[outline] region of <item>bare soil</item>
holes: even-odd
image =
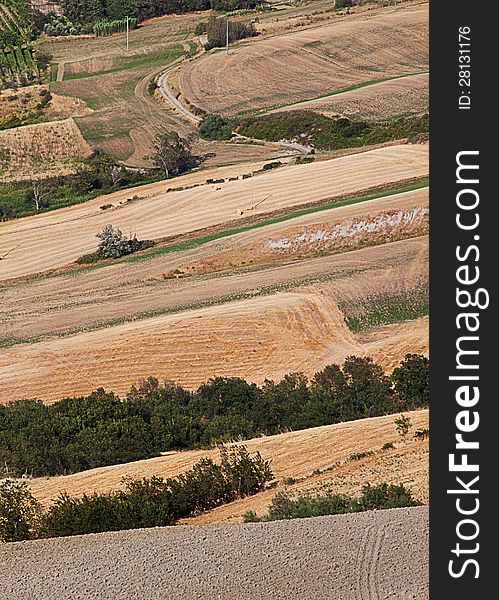
[[[48,600],[91,599],[159,599],[182,598],[189,600],[257,600],[309,598],[316,600],[381,598],[403,600],[426,600],[428,596],[428,511],[426,506],[277,522],[215,527],[176,527],[108,533],[11,544],[0,547],[0,559],[3,574],[0,598],[25,600],[37,597]]]

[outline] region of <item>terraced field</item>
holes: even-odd
[[[185,65],[180,72],[180,83],[183,94],[194,105],[207,111],[230,115],[256,112],[315,98],[371,82],[398,76],[426,72],[428,67],[428,43],[427,38],[428,4],[421,4],[387,9],[374,14],[366,13],[353,14],[350,18],[329,24],[251,42],[239,43],[228,56],[221,52],[211,52],[197,60]]]
[[[246,180],[229,181],[223,184],[204,184],[189,190],[165,192],[165,183],[135,190],[140,200],[131,203],[124,200],[135,194],[125,191],[59,211],[29,217],[18,223],[0,223],[0,234],[3,248],[15,248],[6,260],[0,262],[0,281],[62,267],[96,248],[95,236],[108,222],[126,232],[135,232],[140,239],[159,239],[238,219],[249,212],[253,215],[321,200],[380,185],[426,175],[428,171],[428,147],[424,145],[399,145],[332,160],[285,167],[255,177],[253,182]],[[208,178],[211,174],[207,171],[203,174],[168,181],[169,186],[187,185],[190,180],[200,181],[201,177]],[[223,173],[241,173],[241,167],[215,172],[219,176]],[[112,210],[103,211],[98,207],[104,204],[113,204]],[[242,172],[251,173],[254,167],[246,164]]]

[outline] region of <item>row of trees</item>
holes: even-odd
[[[146,3],[142,0],[62,0],[61,5],[64,14],[69,20],[90,32],[94,24],[99,21],[107,21],[122,20],[127,16],[135,18],[140,22],[146,19],[169,14],[177,14],[213,9],[219,11],[233,11],[231,10],[253,8],[262,3],[260,0],[150,0]]]
[[[177,477],[165,479],[155,476],[141,480],[124,479],[124,489],[112,493],[85,495],[81,498],[73,498],[63,493],[46,512],[30,493],[25,482],[6,480],[0,484],[0,541],[16,541],[44,537],[54,537],[149,527],[173,525],[178,519],[190,516],[259,492],[274,478],[269,461],[264,461],[258,452],[252,457],[244,446],[228,449],[222,446],[220,450],[221,460],[219,465],[210,459],[201,459],[193,468]]]
[[[67,398],[49,406],[37,400],[19,400],[0,408],[0,463],[7,475],[56,475],[156,456],[165,451],[208,447],[221,442],[312,427],[360,418],[400,412],[426,406],[429,400],[428,381],[428,359],[419,355],[408,355],[389,376],[370,358],[348,357],[343,366],[333,365],[327,366],[310,380],[300,372],[287,375],[279,382],[267,380],[261,387],[240,378],[214,377],[193,392],[173,383],[160,384],[157,379],[151,378],[132,388],[124,400],[102,388],[85,397]]]

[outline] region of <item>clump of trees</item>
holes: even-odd
[[[199,133],[202,138],[208,140],[226,140],[231,138],[232,134],[232,130],[228,120],[217,114],[211,114],[204,117],[199,126]]]
[[[126,237],[121,230],[114,227],[108,223],[96,236],[100,240],[97,251],[93,253],[83,255],[76,260],[80,264],[85,264],[94,263],[106,259],[117,259],[130,254],[154,246],[154,240],[139,240],[135,234]]]
[[[259,492],[274,478],[269,461],[264,460],[259,453],[251,456],[245,446],[228,448],[220,446],[220,464],[206,458],[198,461],[193,468],[175,478],[164,479],[158,476],[136,480],[129,478],[123,479],[124,489],[110,493],[85,495],[81,498],[75,498],[63,493],[44,514],[24,482],[18,483],[8,480],[0,484],[0,541],[16,541],[42,537],[54,537],[149,527],[173,525],[178,520]]]
[[[128,462],[156,456],[165,451],[204,448],[220,443],[324,425],[361,418],[401,413],[428,405],[428,359],[418,355],[408,355],[400,365],[397,377],[387,374],[370,358],[348,357],[343,365],[329,365],[309,379],[301,373],[288,374],[279,382],[267,380],[261,387],[237,377],[215,377],[204,383],[193,393],[170,381],[162,385],[153,376],[134,387],[124,399],[101,388],[87,396],[67,398],[48,406],[37,400],[18,400],[0,407],[0,467],[7,476],[27,473],[34,476],[66,474],[101,466]],[[407,368],[413,373],[414,385],[409,388],[398,386],[397,380]]]
[[[194,139],[193,135],[186,138],[180,137],[178,133],[174,131],[169,131],[157,135],[154,142],[152,159],[155,165],[160,169],[166,178],[175,176],[185,172],[193,168],[199,164],[201,159],[193,155],[192,146]]]
[[[127,19],[115,19],[113,20],[105,20],[96,22],[93,26],[93,30],[94,34],[98,37],[108,36],[114,33],[118,33],[126,31],[127,27]],[[138,24],[138,19],[133,17],[128,19],[128,28],[131,30],[137,28]]]
[[[86,34],[91,32],[94,24],[100,21],[113,21],[122,20],[127,16],[134,18],[139,22],[151,18],[168,14],[176,14],[213,9],[219,11],[230,11],[240,9],[253,8],[262,3],[258,0],[184,0],[180,2],[176,0],[149,0],[145,2],[141,0],[61,0],[61,7],[64,14],[71,21],[78,24]]]
[[[218,17],[211,15],[207,23],[207,34],[208,40],[205,46],[207,50],[214,48],[226,46],[227,37],[227,18],[223,17]],[[238,21],[228,20],[228,35],[230,44],[238,40],[250,37],[256,36],[257,33],[252,23],[243,23]]]
[[[414,499],[411,491],[405,488],[403,484],[397,485],[382,483],[374,486],[368,484],[363,487],[360,497],[355,497],[343,494],[334,493],[328,486],[318,492],[309,492],[298,494],[286,492],[280,492],[273,497],[266,516],[258,517],[254,511],[250,511],[244,515],[244,522],[272,521],[278,520],[360,512],[370,510],[418,506],[422,503]]]
[[[76,25],[65,16],[63,15],[50,15],[49,20],[44,24],[43,29],[44,33],[49,36],[60,36],[79,35],[81,32],[81,28],[77,23]]]

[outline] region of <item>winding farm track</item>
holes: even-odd
[[[247,180],[237,180],[218,185],[206,184],[187,190],[166,192],[165,188],[188,183],[188,176],[163,182],[163,192],[158,184],[137,188],[132,192],[126,190],[79,205],[60,210],[0,224],[0,237],[3,248],[17,248],[6,261],[0,262],[0,281],[57,268],[76,260],[82,254],[94,251],[96,246],[95,236],[103,226],[110,223],[127,233],[135,231],[140,239],[158,239],[234,220],[247,207],[251,197],[251,190]],[[428,145],[401,145],[383,148],[355,155],[301,165],[286,166],[254,178],[254,197],[268,199],[254,209],[253,214],[261,213],[328,198],[388,183],[426,175],[428,171]],[[251,165],[215,170],[216,174],[252,172]],[[142,199],[130,203],[118,204],[132,195],[138,195]],[[113,204],[112,210],[103,211],[98,207],[103,204]],[[211,176],[208,170],[197,175],[197,180]]]

